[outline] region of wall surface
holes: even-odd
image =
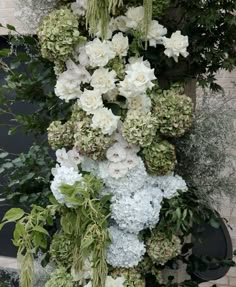
[[[226,218],[233,229],[234,230],[230,230],[233,243],[234,249],[236,249],[236,203],[227,198],[222,198],[222,202],[221,211],[222,216]],[[10,24],[16,26],[17,30],[21,31],[21,26],[19,22],[14,18],[15,6],[15,0],[0,0],[0,21],[3,25]],[[219,73],[218,78],[219,83],[224,87],[226,93],[236,93],[236,86],[233,85],[232,81],[236,81],[236,69],[231,73],[227,73],[223,71]],[[236,287],[236,268],[231,268],[227,276],[215,282],[218,286],[227,287],[227,286]],[[4,34],[6,33],[5,29],[0,28],[0,34]],[[204,287],[212,285],[212,283],[205,283],[201,285]],[[235,129],[236,127],[236,114],[235,116]],[[236,193],[236,186],[235,191]]]

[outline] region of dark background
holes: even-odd
[[[7,116],[0,115],[0,149],[3,149],[10,153],[18,154],[18,153],[27,151],[33,142],[33,137],[29,135],[22,134],[19,130],[16,134],[9,136],[8,133],[8,129],[7,125],[11,119]],[[14,225],[12,224],[7,224],[0,232],[0,255],[5,256],[16,257],[16,249],[11,242]],[[35,108],[31,105],[18,102],[14,107],[14,111],[18,113],[25,113],[32,112]],[[0,201],[0,221],[7,210],[12,207],[10,204],[4,201]],[[0,37],[0,49],[7,47],[7,40]],[[4,72],[0,67],[0,85],[4,84]],[[1,197],[1,191],[2,179],[0,176],[0,199]]]

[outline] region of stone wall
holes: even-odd
[[[21,26],[19,22],[14,18],[15,4],[15,0],[0,0],[0,22],[4,25],[9,24],[14,25],[19,32],[21,30]],[[236,249],[236,203],[231,201],[227,198],[222,198],[222,203],[221,212],[222,216],[226,218],[233,229],[231,231],[231,235],[233,243],[234,249]],[[228,73],[223,71],[219,73],[218,78],[219,83],[224,87],[226,93],[236,93],[236,86],[233,85],[232,81],[236,81],[236,69],[232,73]],[[231,268],[227,276],[215,282],[218,285],[224,287],[230,286],[232,287],[236,287],[236,268]],[[201,285],[204,287],[212,285],[212,283],[205,283]],[[0,34],[5,34],[6,30],[0,28]],[[235,116],[235,124],[236,122],[236,114]],[[235,191],[236,193],[236,186]],[[235,126],[236,129],[236,123]]]

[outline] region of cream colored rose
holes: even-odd
[[[101,129],[102,133],[111,135],[117,128],[119,117],[114,115],[111,110],[110,110],[106,108],[100,108],[95,111],[94,114],[92,118],[92,125],[91,123],[92,128],[97,129]]]
[[[142,6],[138,6],[140,7],[130,7],[126,13],[127,18],[126,23],[127,27],[134,29],[141,28],[139,27],[142,23],[144,18],[144,7]]]
[[[116,54],[117,56],[122,57],[128,56],[127,55],[127,54],[129,47],[128,37],[123,36],[123,32],[122,34],[121,32],[114,35],[111,42],[111,46],[113,50]]]
[[[81,96],[79,102],[82,109],[89,114],[93,114],[97,109],[103,107],[103,103],[101,93],[97,90],[85,90]]]
[[[107,93],[107,92],[112,90],[116,87],[115,84],[116,78],[116,74],[114,70],[109,71],[109,69],[104,68],[103,68],[96,69],[91,78],[91,86],[95,89],[99,90],[102,93]]]

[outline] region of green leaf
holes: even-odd
[[[44,234],[49,235],[48,231],[44,228],[38,225],[34,227],[33,230],[34,231],[36,231]]]
[[[12,222],[16,221],[20,219],[24,216],[25,212],[20,208],[13,208],[9,210],[5,213],[5,214],[3,218],[3,221]]]
[[[16,31],[16,29],[13,25],[7,24],[6,26],[9,30],[14,31]]]
[[[1,49],[0,52],[0,57],[5,57],[9,56],[10,52],[10,49]]]
[[[6,152],[2,152],[4,153],[0,153],[0,158],[2,158],[2,159],[8,156],[10,154]]]

